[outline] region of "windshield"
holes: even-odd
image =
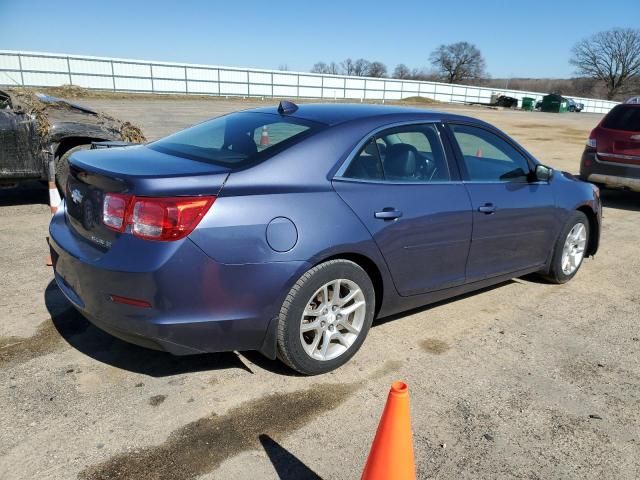
[[[289,147],[323,128],[322,124],[284,116],[264,113],[246,112],[239,112],[207,121],[159,140],[148,145],[152,149],[173,155],[235,169],[258,163]]]

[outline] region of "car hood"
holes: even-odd
[[[87,107],[56,97],[48,95],[41,93],[36,93],[36,97],[42,102],[46,104],[50,104],[61,105],[77,110],[81,112],[94,115],[98,114],[97,112]]]

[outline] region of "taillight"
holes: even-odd
[[[596,137],[596,133],[595,129],[593,130],[592,130],[586,143],[586,146],[591,148],[596,149],[597,145]]]
[[[134,200],[131,219],[132,231],[134,235],[143,238],[157,240],[176,240],[184,237],[192,232],[214,201],[214,197],[183,197],[161,198],[145,198],[141,197]]]
[[[103,221],[104,225],[112,229],[120,232],[124,230],[126,226],[125,218],[127,213],[132,196],[119,194],[109,193],[105,195],[103,205]]]
[[[129,224],[132,234],[138,237],[152,240],[169,241],[181,239],[190,234],[215,201],[216,196],[190,197],[139,197],[116,194],[106,194],[104,199],[103,220],[105,226],[117,231],[124,231]],[[125,203],[124,211],[120,209],[121,202]]]

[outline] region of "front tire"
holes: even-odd
[[[585,214],[579,211],[575,211],[565,225],[555,244],[554,253],[548,274],[544,275],[549,281],[559,284],[565,283],[572,279],[577,273],[588,250],[589,234],[589,222]]]
[[[292,288],[284,301],[280,311],[278,329],[278,353],[281,360],[296,371],[306,375],[313,375],[325,373],[335,369],[346,363],[360,348],[370,328],[373,319],[375,307],[375,293],[373,285],[367,273],[358,265],[352,261],[339,259],[325,262],[307,271]]]

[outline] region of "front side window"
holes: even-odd
[[[375,138],[370,139],[360,151],[352,160],[345,172],[344,176],[348,178],[379,180],[402,183],[428,183],[450,181],[450,175],[447,162],[437,129],[434,124],[423,124],[398,127],[380,132]]]
[[[525,157],[510,144],[498,136],[482,128],[465,125],[454,125],[450,126],[456,141],[462,153],[469,180],[474,181],[499,182],[527,182],[530,171],[529,163]]]
[[[233,169],[258,163],[322,129],[323,125],[295,118],[263,113],[240,112],[213,119],[186,129],[147,145],[151,148],[172,155],[209,163]]]

